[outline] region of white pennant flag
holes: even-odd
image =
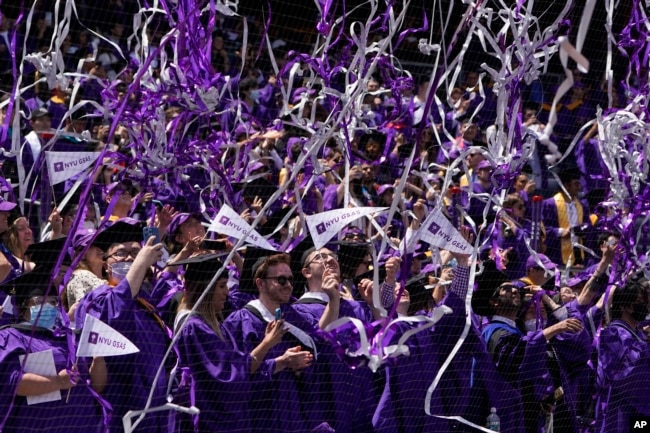
[[[9,295],[7,295],[2,305],[3,313],[3,314],[12,315],[14,314],[13,304],[12,301],[12,297]]]
[[[311,215],[306,217],[306,221],[316,249],[323,247],[331,239],[346,226],[350,223],[364,216],[385,211],[389,209],[385,207],[357,207],[353,208],[337,209],[322,213]]]
[[[224,204],[207,230],[213,231],[227,235],[237,239],[246,238],[246,242],[262,248],[275,251],[275,248],[263,237],[248,224],[245,219],[238,214],[231,208]]]
[[[117,331],[97,318],[86,313],[83,329],[77,351],[76,357],[94,357],[101,356],[105,357],[125,355],[138,352],[140,351],[132,342]]]
[[[474,248],[464,239],[455,227],[451,224],[443,213],[436,207],[427,217],[413,237],[408,241],[411,245],[419,240],[426,242],[434,246],[448,250],[452,252],[470,254]]]
[[[59,152],[45,151],[45,156],[51,185],[55,185],[69,179],[82,172],[93,164],[102,152]]]

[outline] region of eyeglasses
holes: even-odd
[[[330,259],[335,260],[333,261],[338,261],[338,257],[337,255],[333,253],[324,252],[322,253],[317,253],[310,261],[306,263],[304,267],[306,268],[307,267],[311,264],[316,261],[320,261],[324,262]]]
[[[343,238],[345,240],[352,240],[357,239],[362,240],[366,240],[366,236],[362,233],[346,233]]]
[[[33,301],[35,306],[39,306],[45,303],[55,307],[59,305],[59,299],[56,297],[50,297],[36,296],[32,298],[32,302]]]
[[[274,277],[267,277],[262,279],[268,280],[268,279],[277,281],[278,284],[283,286],[287,284],[292,285],[294,280],[293,281],[293,277],[289,276],[278,276]]]
[[[120,260],[123,260],[129,257],[135,259],[141,250],[139,249],[133,249],[131,250],[121,250],[117,251],[110,255],[106,257],[108,258],[112,258]]]

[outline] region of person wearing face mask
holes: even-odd
[[[273,111],[268,108],[272,98],[271,86],[268,83],[263,89],[259,89],[259,85],[255,78],[243,78],[239,84],[240,103],[241,105],[242,116],[247,120],[254,118],[265,124],[272,120],[271,115]]]
[[[71,365],[67,334],[62,332],[56,291],[49,284],[51,267],[39,267],[32,272],[21,276],[0,286],[0,290],[15,294],[15,306],[20,315],[19,323],[0,328],[0,379],[3,385],[0,394],[0,431],[33,432],[47,431],[60,433],[97,431],[102,422],[90,387],[97,393],[101,391],[100,377],[97,373],[99,364],[104,361],[100,357],[93,365],[80,358],[75,366]],[[40,374],[34,370],[34,362],[48,358],[52,368],[52,374]],[[37,404],[38,399],[46,400]],[[85,385],[90,378],[90,386]]]
[[[623,287],[618,287],[613,295],[612,306],[610,312],[612,321],[601,330],[598,342],[597,390],[598,401],[596,407],[596,432],[613,432],[626,433],[631,431],[631,420],[650,416],[650,401],[647,397],[647,391],[650,387],[650,336],[647,328],[640,328],[639,323],[644,321],[649,312],[648,291],[638,280],[630,278]]]
[[[107,262],[113,270],[108,280],[116,285],[104,285],[89,293],[80,301],[74,318],[78,328],[84,323],[86,314],[94,316],[114,329],[128,339],[141,350],[137,353],[121,356],[106,357],[104,367],[105,387],[101,396],[114,408],[108,428],[109,433],[123,432],[122,419],[128,411],[134,408],[144,408],[148,401],[151,392],[151,407],[157,407],[166,403],[168,376],[170,370],[166,370],[155,379],[158,367],[162,362],[170,343],[170,332],[151,304],[156,302],[148,295],[141,293],[144,281],[152,266],[161,259],[163,244],[154,242],[156,237],[151,236],[142,248],[138,242],[129,242],[127,238],[118,243],[112,243],[107,249]],[[139,425],[136,431],[147,432],[160,432],[167,427],[168,417],[166,411],[148,414]],[[117,263],[126,263],[129,271],[117,273]],[[113,242],[129,228],[113,231]],[[142,228],[136,224],[132,224],[132,236],[139,232],[141,237]],[[173,355],[164,366],[171,368],[174,362]],[[115,222],[112,228],[121,223],[129,225],[126,221]]]

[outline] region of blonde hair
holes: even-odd
[[[22,248],[19,237],[18,230],[16,223],[21,219],[25,219],[27,222],[26,217],[19,217],[11,224],[6,232],[2,234],[2,240],[5,245],[10,252],[15,256],[21,259],[25,258],[24,257],[24,253],[27,248]]]

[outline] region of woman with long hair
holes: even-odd
[[[100,247],[91,244],[86,250],[82,259],[73,271],[72,275],[65,288],[67,305],[66,309],[71,319],[74,318],[74,306],[78,302],[89,292],[103,285],[109,283],[104,276],[104,252]],[[92,229],[85,229],[77,232],[74,237],[73,245],[76,252],[82,251],[87,244],[92,241],[95,236],[96,231]]]
[[[274,374],[290,366],[296,367],[300,359],[295,351],[288,350],[275,359],[265,360],[268,351],[280,342],[286,331],[283,319],[277,319],[268,323],[263,340],[249,354],[240,351],[233,336],[219,324],[228,294],[228,284],[227,272],[223,272],[205,296],[200,299],[213,277],[224,265],[212,255],[208,254],[177,263],[186,265],[185,280],[185,290],[175,321],[175,333],[179,334],[178,345],[180,370],[184,371],[183,382],[187,387],[181,387],[178,399],[181,404],[190,402],[201,410],[197,420],[184,415],[177,415],[177,432],[194,432],[194,426],[198,424],[198,431],[222,432],[241,431],[250,431],[250,422],[248,402],[251,387],[249,378],[265,363],[264,371]],[[184,401],[193,394],[194,401]]]
[[[25,258],[25,253],[30,245],[34,244],[33,234],[29,224],[28,220],[19,213],[13,213],[8,218],[8,230],[2,234],[2,242],[6,248],[12,255],[14,260],[11,261],[13,272],[6,278],[14,278],[22,274],[30,271],[34,268],[34,264]]]

